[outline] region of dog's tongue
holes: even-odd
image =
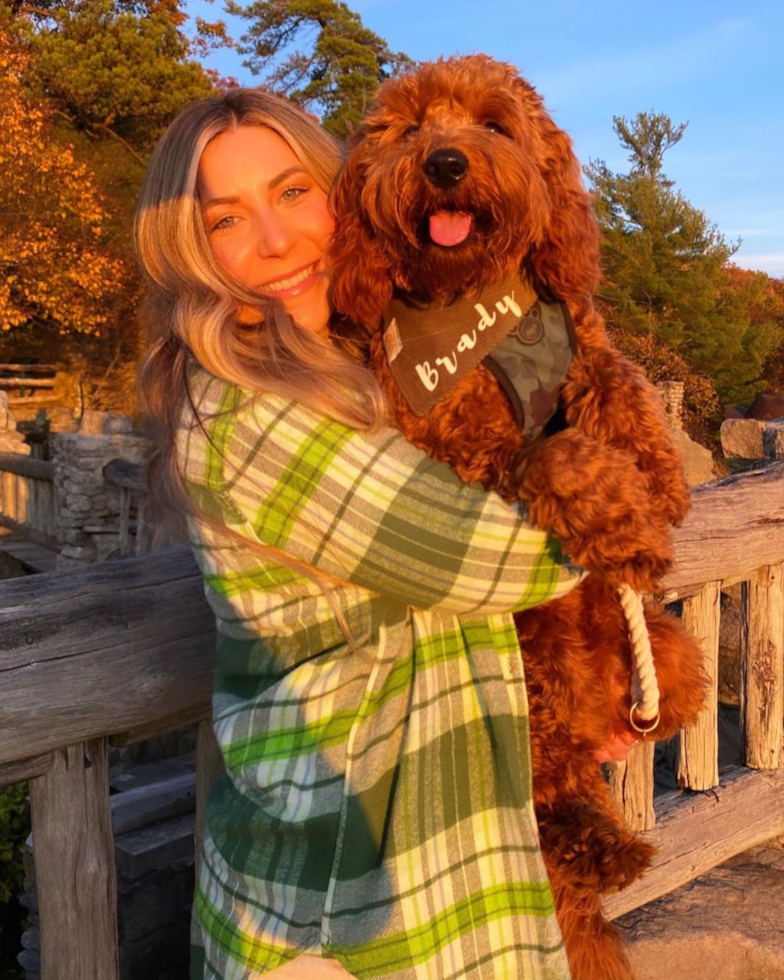
[[[432,240],[442,246],[454,246],[464,241],[470,232],[472,221],[471,215],[463,213],[444,211],[440,211],[431,215],[429,219],[429,233]]]

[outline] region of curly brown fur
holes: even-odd
[[[462,478],[527,502],[532,523],[559,536],[570,556],[593,573],[566,597],[516,616],[529,693],[535,804],[543,848],[574,979],[629,978],[629,968],[614,929],[602,918],[600,891],[626,886],[651,863],[652,846],[628,830],[613,803],[593,753],[613,734],[629,729],[630,648],[614,587],[626,581],[640,590],[653,590],[672,564],[668,524],[682,522],[690,497],[657,394],[637,368],[610,347],[604,325],[590,300],[599,278],[597,229],[569,138],[552,123],[535,91],[512,68],[481,55],[431,63],[383,85],[362,127],[353,135],[352,152],[335,188],[336,233],[331,255],[336,306],[370,334],[369,359],[383,385],[394,419],[410,441],[452,466]],[[575,323],[579,349],[561,393],[568,429],[529,445],[493,375],[480,364],[425,416],[414,416],[392,378],[381,341],[381,314],[394,292],[425,302],[444,301],[501,279],[519,268],[543,296],[567,302]],[[666,738],[697,717],[706,691],[699,647],[674,618],[653,607],[646,611],[662,697],[658,738]],[[432,152],[457,147],[470,163],[465,177],[449,191],[436,187],[423,176],[423,164]],[[459,246],[442,247],[429,238],[427,217],[440,209],[471,214],[471,235]]]

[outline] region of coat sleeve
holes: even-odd
[[[556,541],[526,523],[524,510],[477,486],[462,483],[445,464],[434,462],[391,427],[369,434],[315,413],[299,404],[270,394],[242,401],[237,390],[216,381],[219,388],[205,422],[184,428],[179,441],[180,460],[189,496],[199,510],[246,538],[277,549],[320,572],[410,606],[462,615],[488,614],[521,610],[568,592],[584,575],[562,553]]]

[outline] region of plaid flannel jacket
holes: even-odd
[[[191,538],[218,626],[218,664],[213,705],[214,728],[227,768],[211,793],[193,917],[191,976],[200,980],[245,980],[262,975],[304,952],[336,958],[357,978],[565,980],[569,973],[541,855],[531,800],[526,691],[511,613],[568,592],[582,577],[548,538],[525,523],[524,514],[479,487],[462,484],[446,466],[432,461],[392,429],[365,434],[277,396],[247,394],[198,370],[194,387],[202,427],[184,419],[177,453],[189,495],[201,514],[191,522]],[[329,577],[322,588],[301,565]],[[351,649],[339,618],[355,640]]]

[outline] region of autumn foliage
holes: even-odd
[[[8,33],[0,29],[0,104],[2,108],[0,143],[0,328],[5,331],[25,324],[58,334],[73,333],[97,334],[106,328],[110,299],[128,276],[127,263],[108,254],[103,242],[108,216],[107,205],[88,167],[75,159],[73,146],[60,138],[45,107],[34,104],[21,82],[29,66],[28,56],[16,48]]]

